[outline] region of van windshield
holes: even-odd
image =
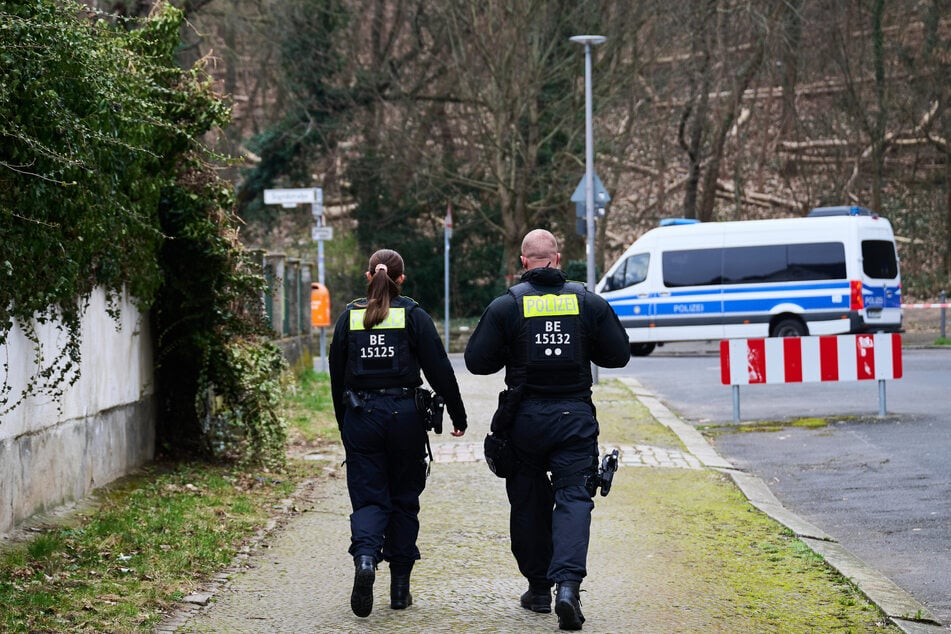
[[[898,267],[896,251],[892,242],[887,240],[862,240],[863,270],[866,276],[876,279],[892,279],[898,276]]]
[[[642,282],[646,279],[649,261],[649,253],[642,253],[630,256],[620,263],[613,273],[606,279],[602,290],[607,291],[616,290],[629,287]]]

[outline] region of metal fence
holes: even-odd
[[[256,251],[268,287],[262,297],[265,314],[277,338],[295,337],[311,334],[312,330],[310,311],[311,286],[315,264],[301,259],[288,257],[284,254]]]

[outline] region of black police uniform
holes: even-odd
[[[422,417],[415,404],[414,390],[422,384],[420,369],[424,372],[430,386],[444,399],[455,428],[466,429],[466,414],[454,372],[431,318],[411,299],[400,296],[391,300],[388,318],[370,330],[363,328],[366,299],[353,301],[337,321],[329,355],[332,398],[336,417],[346,451],[348,489],[352,505],[350,553],[355,557],[372,556],[376,562],[388,561],[393,574],[408,574],[420,555],[416,544],[419,528],[419,497],[425,486],[426,472],[426,431]],[[348,406],[344,393],[348,389],[364,404],[358,408]]]
[[[505,480],[510,507],[511,548],[521,572],[533,587],[551,587],[551,583],[580,582],[585,576],[593,499],[585,485],[587,478],[596,476],[598,455],[597,439],[599,430],[591,397],[591,361],[602,367],[624,367],[630,358],[629,338],[613,310],[602,297],[586,291],[580,283],[567,282],[563,271],[545,267],[527,271],[520,282],[489,305],[469,341],[465,353],[466,367],[475,374],[491,374],[505,367],[507,387],[523,386],[524,396],[511,432],[511,440],[521,464],[514,475]]]

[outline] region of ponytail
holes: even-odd
[[[369,262],[369,272],[370,278],[367,290],[368,305],[364,317],[364,328],[370,329],[382,322],[388,315],[391,300],[400,294],[401,288],[397,281],[403,274],[404,267],[402,257],[395,251],[387,249],[380,249],[372,255]]]

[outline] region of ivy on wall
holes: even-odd
[[[201,445],[206,428],[202,404],[209,390],[226,403],[242,403],[236,437],[244,457],[259,462],[281,462],[283,424],[273,411],[268,393],[250,405],[238,372],[259,372],[258,385],[280,368],[279,353],[267,342],[252,306],[262,283],[236,241],[231,188],[218,178],[200,139],[204,133],[227,122],[230,111],[212,89],[201,68],[181,69],[174,62],[183,14],[168,3],[159,3],[147,20],[128,21],[96,13],[70,0],[0,1],[0,344],[6,340],[15,321],[34,345],[38,366],[22,392],[0,384],[0,417],[32,394],[43,393],[56,400],[78,378],[80,347],[79,321],[92,288],[102,287],[113,302],[127,290],[142,309],[154,312],[159,371],[182,380],[160,382],[160,446],[174,451]],[[50,358],[44,358],[35,328],[51,322],[64,333],[62,348]],[[270,360],[248,370],[241,353]],[[176,373],[175,363],[195,368],[194,372]],[[259,423],[268,427],[268,433],[247,433]],[[167,408],[168,403],[188,403],[187,407]],[[265,444],[247,439],[268,438]]]

